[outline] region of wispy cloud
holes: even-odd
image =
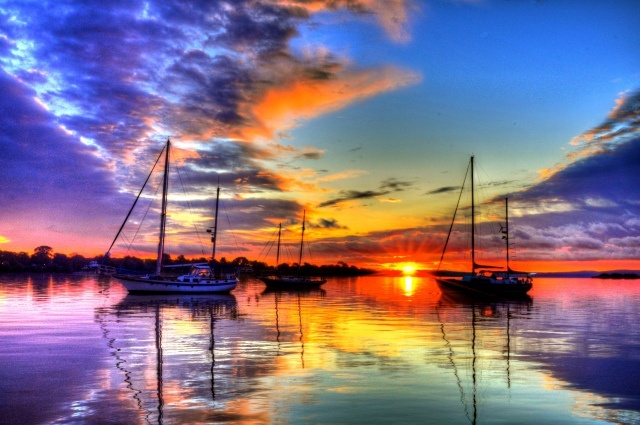
[[[640,89],[623,93],[616,101],[615,105],[606,118],[602,123],[580,134],[572,139],[569,144],[575,147],[572,151],[568,153],[566,161],[557,165],[553,168],[545,169],[540,172],[543,180],[562,170],[574,162],[586,157],[599,154],[620,144],[628,142],[636,137],[640,132]]]
[[[448,193],[454,192],[460,190],[460,187],[456,186],[444,186],[446,187],[441,187],[425,193],[427,194],[425,195],[432,195]]]
[[[409,17],[413,11],[415,14],[418,10],[413,0],[286,0],[280,3],[288,4],[302,8],[309,13],[317,13],[323,11],[343,8],[362,15],[370,15],[374,17],[384,29],[390,38],[396,42],[403,43],[409,41],[410,37],[408,27],[410,23]]]
[[[323,202],[318,205],[318,207],[324,207],[336,205],[350,201],[377,198],[381,201],[390,201],[386,198],[380,199],[382,197],[390,194],[404,191],[406,188],[411,187],[414,183],[401,181],[391,178],[381,182],[378,190],[356,191],[358,190],[346,190],[340,191],[338,196]],[[399,200],[394,200],[392,201],[396,202]]]

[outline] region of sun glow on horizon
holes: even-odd
[[[405,275],[409,276],[415,274],[417,270],[416,264],[414,263],[402,263],[400,266],[400,270],[402,271],[403,275]]]

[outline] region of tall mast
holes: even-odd
[[[303,210],[303,216],[302,227],[301,240],[299,258],[298,267],[298,271],[300,274],[303,249],[303,245],[305,226],[306,212],[307,211]]]
[[[281,223],[279,223],[278,240],[277,247],[276,266],[276,270],[279,263],[280,250],[281,234]]]
[[[219,178],[218,180],[218,184],[216,194],[216,202],[215,209],[214,224],[212,238],[212,269],[214,264],[215,258],[216,245],[217,237],[217,225],[218,217],[219,201],[220,189],[219,182]]]
[[[156,274],[160,275],[162,271],[162,266],[164,251],[165,230],[166,224],[166,215],[167,199],[169,179],[169,161],[170,139],[167,139],[165,157],[165,166],[163,178],[163,182],[162,201],[161,208],[160,227],[158,248],[156,270]]]
[[[507,273],[507,277],[509,277],[509,269],[510,271],[509,262],[509,231],[508,202],[508,198],[505,198],[505,217],[506,221],[504,234],[505,234],[504,238],[506,242],[506,257]]]
[[[476,263],[475,260],[475,213],[474,190],[474,156],[471,156],[470,164],[471,178],[471,248],[472,270],[472,274],[476,275],[475,274]]]

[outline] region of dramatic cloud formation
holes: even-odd
[[[111,204],[121,198],[117,191],[107,162],[99,158],[95,148],[85,145],[66,131],[35,97],[35,92],[19,80],[3,71],[0,71],[0,144],[0,156],[2,160],[2,171],[0,175],[0,213],[3,218],[3,225],[14,230],[13,237],[22,237],[34,232],[43,237],[54,234],[59,241],[76,236],[91,234],[95,227],[83,217],[95,217],[113,210]],[[70,193],[69,187],[75,188]]]
[[[514,194],[515,203],[522,216],[517,235],[523,248],[532,250],[527,256],[537,259],[588,260],[601,259],[635,259],[640,255],[640,193],[637,189],[640,185],[638,166],[640,159],[640,137],[612,147],[607,147],[600,151],[570,164],[544,181],[522,193]]]
[[[223,230],[220,241],[224,255],[255,254],[279,222],[297,227],[305,209],[311,236],[327,261],[346,260],[372,267],[410,259],[431,267],[447,234],[448,196],[456,197],[453,160],[477,151],[499,175],[482,186],[499,205],[509,190],[519,259],[536,260],[640,259],[638,179],[640,102],[637,79],[637,23],[626,20],[638,6],[584,6],[590,30],[566,20],[566,10],[553,4],[491,3],[491,25],[502,26],[500,38],[488,30],[486,10],[473,2],[426,2],[407,0],[303,0],[42,2],[7,0],[0,7],[0,244],[10,250],[30,250],[45,243],[59,252],[93,254],[105,251],[167,139],[173,141],[171,189],[172,254],[203,255],[194,240],[207,241],[200,230],[210,225],[217,184],[222,188],[223,219],[234,231]],[[154,177],[122,245],[130,251],[152,255],[153,225],[139,225],[144,215],[156,214],[158,180]],[[598,110],[620,91],[620,99],[604,121],[570,140],[572,151],[559,166],[552,167],[559,146],[593,122],[580,121],[566,111]],[[533,41],[529,35],[547,21],[539,17],[562,17],[565,27],[546,27]],[[456,230],[450,243],[455,256],[463,257],[464,232]],[[541,180],[532,185],[534,172],[543,168]],[[587,72],[576,78],[576,60]],[[461,25],[460,11],[470,14]],[[576,44],[586,47],[576,56]],[[504,49],[507,38],[514,49]]]
[[[569,162],[559,167],[540,183],[522,192],[512,194],[517,215],[521,215],[516,236],[526,258],[533,260],[577,261],[582,260],[631,260],[640,258],[640,174],[637,169],[640,162],[640,91],[633,94],[623,96],[603,123],[575,138],[571,144],[578,144],[578,149],[568,155]]]
[[[126,210],[167,135],[191,148],[191,153],[180,153],[193,187],[191,196],[204,200],[211,199],[218,174],[233,187],[234,197],[246,201],[234,214],[243,220],[239,227],[256,226],[255,208],[279,212],[266,204],[286,202],[288,216],[299,210],[291,201],[268,200],[264,197],[295,187],[320,190],[293,174],[280,174],[267,169],[264,160],[318,160],[324,152],[311,146],[300,150],[271,141],[269,147],[252,144],[257,136],[268,141],[278,132],[300,125],[298,120],[312,118],[375,95],[418,81],[415,74],[388,66],[357,69],[321,46],[297,52],[289,44],[315,13],[343,11],[357,17],[375,16],[394,41],[406,40],[407,10],[402,0],[386,5],[380,2],[245,1],[226,2],[134,2],[67,3],[5,2],[0,9],[1,118],[3,166],[3,219],[15,216],[15,230],[26,209],[43,240],[48,231],[68,232],[59,223],[74,224],[74,233],[85,234],[94,225],[80,216],[103,222],[100,212],[108,214],[110,225],[99,229],[111,231]],[[9,240],[27,236],[14,230]],[[196,213],[203,221],[208,214],[202,209]],[[108,236],[95,235],[104,243]],[[254,211],[244,216],[241,209]]]

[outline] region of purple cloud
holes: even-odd
[[[90,223],[85,223],[84,217],[107,213],[111,210],[111,201],[119,197],[106,163],[97,156],[96,149],[85,145],[77,138],[64,131],[53,116],[40,104],[34,100],[35,92],[17,79],[0,70],[0,121],[0,156],[2,160],[2,172],[0,176],[0,186],[4,188],[0,193],[0,211],[6,223],[12,223],[27,219],[27,226],[33,226],[35,231],[52,225],[65,232],[79,233],[88,232],[92,227]]]

